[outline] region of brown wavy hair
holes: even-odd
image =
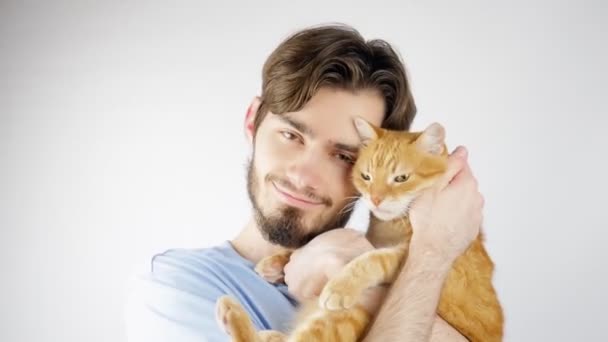
[[[306,28],[293,34],[280,43],[267,59],[263,67],[261,104],[254,120],[254,133],[269,111],[275,114],[297,111],[314,95],[319,88],[325,86],[354,91],[362,89],[378,89],[384,96],[386,112],[381,126],[388,129],[409,130],[416,113],[416,108],[407,77],[404,64],[396,51],[386,41],[379,39],[366,41],[357,30],[347,25],[334,24]]]

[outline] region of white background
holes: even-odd
[[[262,63],[274,47],[293,30],[325,22],[344,22],[355,26],[368,38],[382,37],[395,45],[406,62],[419,108],[414,130],[436,120],[446,125],[449,145],[463,144],[470,149],[472,164],[487,201],[485,221],[488,248],[497,265],[496,284],[507,315],[506,341],[608,341],[605,310],[607,303],[606,231],[608,219],[605,208],[608,113],[606,102],[608,10],[603,1],[540,2],[370,1],[359,7],[349,2],[222,2],[50,1],[0,2],[0,292],[0,341],[123,341],[122,305],[126,281],[133,272],[145,270],[152,254],[168,248],[209,246],[236,235],[250,212],[245,190],[245,163],[248,152],[241,124],[250,99],[259,92]]]

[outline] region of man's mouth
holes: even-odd
[[[284,202],[292,206],[303,208],[309,208],[318,206],[323,204],[323,201],[314,200],[292,192],[282,187],[278,184],[273,181],[271,183],[279,198]]]

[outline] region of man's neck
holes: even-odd
[[[234,239],[230,241],[235,250],[244,258],[254,263],[258,262],[263,258],[274,254],[284,250],[284,248],[273,244],[264,239],[260,232],[254,219],[252,217],[241,231]]]

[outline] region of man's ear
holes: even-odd
[[[249,142],[252,143],[254,134],[254,121],[261,103],[260,97],[254,97],[247,110],[244,122],[244,127],[246,136]]]

